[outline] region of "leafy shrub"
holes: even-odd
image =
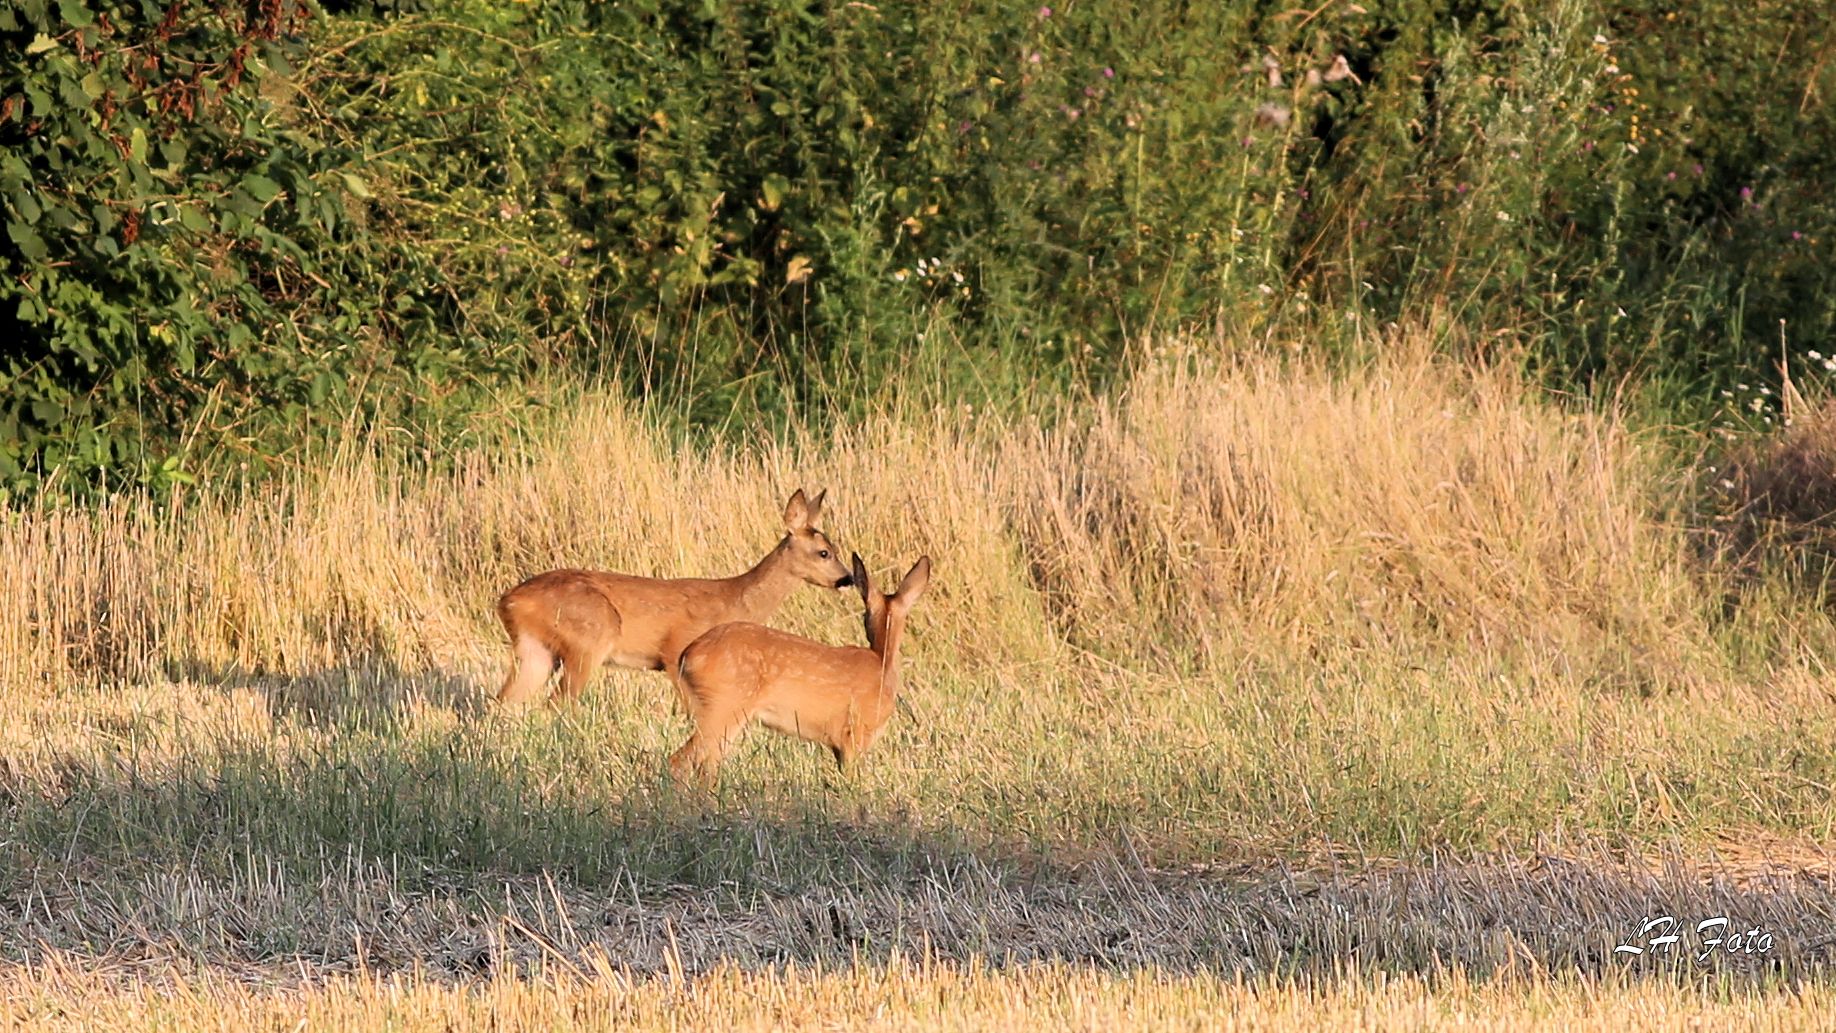
[[[407,424],[417,440],[453,431],[533,366],[602,373],[689,400],[691,415],[718,420],[765,403],[772,382],[787,394],[852,399],[921,368],[967,383],[1075,379],[1115,369],[1131,341],[1215,318],[1325,350],[1431,309],[1530,348],[1549,378],[1571,387],[1633,372],[1671,382],[1673,402],[1706,396],[1699,382],[1761,368],[1783,318],[1796,341],[1820,343],[1836,324],[1836,275],[1817,253],[1836,231],[1832,63],[1820,51],[1834,15],[1814,0],[1676,9],[1643,0],[1527,7],[1488,0],[1426,0],[1294,10],[1253,3],[1040,4],[543,0],[515,5],[357,1],[306,22],[295,6],[181,2],[182,33],[151,3],[20,0],[0,25],[16,41],[0,92],[9,239],[0,315],[28,345],[8,367],[0,474],[20,484],[35,471],[128,469],[155,483],[182,475],[184,448],[228,443],[259,462],[343,414]]]
[[[308,15],[291,0],[264,3],[23,0],[0,8],[0,32],[16,43],[0,68],[0,130],[7,142],[0,178],[11,250],[0,260],[0,331],[16,344],[0,362],[0,485],[20,486],[56,469],[81,478],[105,471],[157,485],[188,478],[185,449],[209,445],[261,463],[273,438],[296,435],[300,426],[361,404],[396,412],[451,393],[443,375],[490,364],[437,338],[458,322],[458,306],[428,273],[431,262],[370,235],[362,221],[365,185],[288,104],[287,78]]]
[[[807,386],[860,367],[877,376],[905,367],[912,337],[938,322],[968,327],[975,345],[1015,347],[1033,371],[1113,353],[1125,333],[1207,317],[1220,297],[1267,288],[1279,250],[1289,134],[1256,129],[1257,97],[1220,89],[1209,39],[1233,32],[1241,16],[1204,8],[1182,16],[1174,53],[1154,52],[1166,10],[1114,18],[1097,11],[777,3],[718,8],[675,0],[613,4],[559,0],[465,19],[401,18],[362,36],[313,87],[347,149],[389,156],[372,165],[370,179],[407,234],[444,243],[453,274],[475,283],[467,318],[521,325],[568,362],[707,392],[764,368]],[[1232,183],[1257,191],[1254,200],[1223,188]],[[1195,135],[1193,122],[1231,130]]]
[[[1829,273],[1809,260],[1836,208],[1808,185],[1828,180],[1832,121],[1810,98],[1825,70],[1809,27],[1829,21],[1820,5],[1791,0],[1755,14],[1782,42],[1760,53],[1744,12],[1677,12],[1638,0],[1600,7],[1569,2],[1535,12],[1497,3],[1333,4],[1310,16],[1249,3],[1022,6],[973,3],[838,5],[796,0],[718,8],[682,0],[554,0],[492,17],[470,71],[412,51],[410,31],[352,55],[374,72],[435,60],[446,100],[479,87],[481,103],[422,104],[435,113],[378,139],[438,214],[483,181],[501,187],[512,212],[545,212],[552,225],[522,243],[590,266],[586,298],[558,322],[581,280],[536,305],[531,325],[622,345],[612,359],[630,374],[708,389],[766,368],[824,386],[838,367],[883,375],[905,367],[914,336],[943,319],[980,350],[1007,353],[1032,368],[1106,367],[1131,335],[1220,316],[1262,321],[1326,304],[1390,321],[1435,306],[1533,342],[1554,375],[1569,382],[1637,369],[1694,378],[1751,365],[1780,317],[1814,339],[1831,326]],[[414,140],[453,140],[463,120],[477,152],[431,154]],[[376,93],[366,125],[404,116],[396,94]],[[525,90],[499,95],[506,67]]]

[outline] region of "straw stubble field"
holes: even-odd
[[[1512,1029],[1580,1022],[1677,1029],[1766,1007],[1777,1029],[1827,1028],[1835,911],[1827,856],[1836,740],[1826,668],[1832,623],[1802,595],[1718,568],[1691,513],[1695,458],[1617,412],[1560,409],[1503,372],[1454,367],[1399,339],[1382,360],[1340,372],[1255,358],[1219,365],[1176,353],[1145,365],[1116,397],[1038,424],[892,406],[867,422],[688,447],[630,404],[588,396],[548,430],[422,472],[360,443],[279,485],[176,501],[12,509],[0,526],[0,672],[12,711],[0,730],[0,1016],[90,1028],[500,1025],[1072,1024],[1386,1025]],[[717,797],[675,790],[662,763],[689,731],[661,675],[610,670],[568,711],[505,714],[486,705],[509,657],[490,602],[522,575],[561,564],[658,574],[739,572],[773,544],[783,497],[797,485],[831,489],[823,529],[885,578],[927,552],[937,567],[904,641],[908,705],[858,770],[842,777],[817,749],[758,732],[734,754]],[[777,623],[835,643],[859,640],[858,597],[803,588]],[[1614,953],[1667,913],[1689,934],[1667,955]],[[1718,916],[1768,938],[1708,946],[1695,923]]]

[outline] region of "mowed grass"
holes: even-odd
[[[54,962],[0,981],[0,1020],[16,1027],[49,1030],[216,1030],[387,1029],[413,1033],[468,1028],[565,1030],[630,1029],[932,1029],[937,1030],[1114,1029],[1523,1031],[1619,1028],[1658,1031],[1734,1028],[1772,1033],[1827,1030],[1836,1007],[1826,987],[1791,993],[1727,987],[1707,992],[1669,982],[1611,983],[1566,979],[1511,985],[1450,980],[1355,978],[1318,987],[1236,980],[1207,975],[1169,976],[1149,971],[1107,972],[1059,964],[1008,971],[911,962],[828,971],[721,969],[703,976],[643,979],[609,968],[553,972],[531,979],[461,988],[411,977],[333,979],[301,989],[262,989],[210,975],[175,991],[133,984],[118,986]]]
[[[1363,367],[1336,370],[1257,357],[1217,363],[1188,341],[1148,360],[1119,394],[1033,423],[894,403],[864,424],[807,419],[803,433],[688,446],[629,403],[585,397],[546,431],[421,471],[357,440],[312,472],[250,492],[0,515],[0,675],[12,713],[0,726],[0,946],[13,999],[142,1001],[103,977],[115,966],[181,980],[229,1026],[322,1007],[357,1024],[515,1008],[533,1026],[570,997],[644,1018],[689,1005],[681,985],[523,981],[544,963],[775,987],[812,1008],[837,995],[898,1004],[920,975],[885,967],[918,956],[983,989],[988,1026],[1018,999],[1045,1021],[1112,1025],[1056,992],[1083,987],[1097,1009],[1148,1007],[1165,1022],[1239,994],[1267,1001],[1268,1027],[1294,1007],[1406,1009],[1430,990],[1344,990],[1331,1000],[1219,982],[1218,973],[1309,979],[1353,966],[1404,973],[1615,973],[1629,966],[1611,950],[1653,914],[1732,918],[1776,934],[1768,957],[1715,960],[1700,970],[1751,987],[1825,970],[1836,737],[1827,672],[1832,621],[1804,595],[1716,568],[1699,538],[1691,448],[1612,412],[1561,408],[1500,371],[1456,367],[1401,336]],[[491,602],[527,573],[565,564],[661,575],[737,573],[775,544],[783,499],[796,486],[831,490],[823,528],[884,578],[928,553],[937,567],[905,637],[906,706],[859,769],[841,776],[822,750],[758,732],[734,753],[715,797],[676,790],[662,763],[689,732],[661,675],[611,670],[570,710],[503,713],[488,705],[509,657]],[[859,640],[858,596],[809,588],[795,595],[777,623],[835,643]],[[238,987],[290,971],[356,979],[275,997]],[[1576,1016],[1610,998],[1566,988],[1513,1006]],[[1622,990],[1664,1022],[1688,1005],[1642,985]],[[985,976],[948,965],[1070,965]],[[451,978],[486,981],[482,995],[444,987]]]

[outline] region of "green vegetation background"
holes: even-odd
[[[0,192],[6,219],[0,306],[0,482],[12,493],[233,478],[283,465],[307,444],[356,427],[435,452],[540,408],[543,384],[611,375],[694,424],[781,420],[801,406],[882,397],[895,374],[908,389],[1009,406],[1101,381],[1154,333],[1228,323],[1231,336],[1329,352],[1354,347],[1386,323],[1433,316],[1462,342],[1519,358],[1534,376],[1580,394],[1637,386],[1678,419],[1705,417],[1726,387],[1777,378],[1781,349],[1834,351],[1836,207],[1836,15],[1823,0],[1689,4],[1410,0],[1294,7],[1243,0],[1050,3],[581,0],[297,4],[294,0],[8,0],[0,5]]]

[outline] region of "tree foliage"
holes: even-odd
[[[1143,334],[1227,318],[1331,348],[1335,326],[1364,327],[1440,309],[1521,344],[1564,385],[1641,372],[1692,385],[1766,369],[1784,321],[1796,341],[1822,344],[1836,324],[1829,242],[1836,237],[1831,11],[1815,0],[1696,6],[1426,0],[1299,10],[1254,1],[1043,4],[539,0],[533,3],[353,2],[311,14],[295,0],[13,0],[0,4],[0,134],[8,251],[1,257],[0,482],[26,486],[54,469],[162,484],[213,455],[267,462],[324,425],[405,426],[415,440],[443,440],[545,363],[685,395],[720,419],[766,374],[796,392],[881,382],[910,368],[915,343],[941,325],[960,346],[959,372],[1011,367],[1028,377],[1101,372]]]

